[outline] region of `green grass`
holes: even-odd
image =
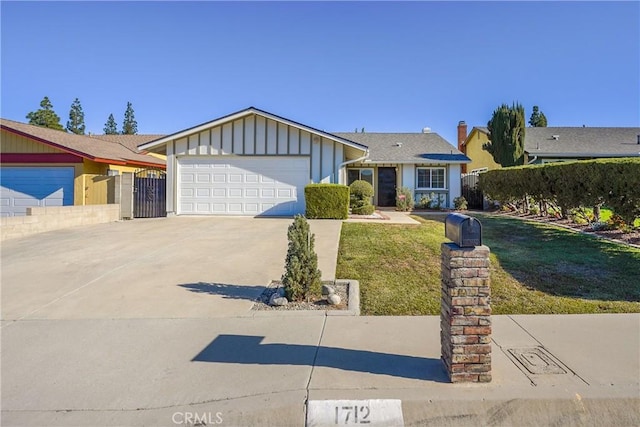
[[[494,314],[526,314],[640,312],[640,250],[598,239],[554,226],[506,217],[478,216],[483,225],[483,243],[491,248],[492,309]],[[360,280],[362,314],[371,315],[437,315],[440,311],[440,244],[445,242],[443,216],[414,217],[422,223],[414,226],[356,223],[343,223],[336,277]]]

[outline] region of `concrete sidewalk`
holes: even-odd
[[[247,316],[210,319],[151,319],[35,320],[16,322],[3,330],[2,425],[184,425],[185,414],[198,414],[226,426],[272,425],[277,426],[304,426],[307,400],[346,399],[401,399],[404,425],[464,426],[491,425],[586,425],[628,426],[640,424],[640,314],[582,315],[493,316],[493,383],[468,385],[449,383],[440,360],[439,316],[413,317],[273,316],[255,318]],[[513,357],[514,350],[537,349],[557,368],[556,373],[533,373]],[[534,359],[529,368],[541,367]]]

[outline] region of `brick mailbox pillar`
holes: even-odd
[[[487,246],[461,247],[454,243],[443,243],[441,247],[442,255],[441,344],[441,356],[451,382],[491,382],[491,324],[489,258],[490,251]]]

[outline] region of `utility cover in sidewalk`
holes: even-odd
[[[307,406],[306,427],[320,427],[342,425],[360,425],[370,427],[384,426],[387,427],[402,427],[404,424],[401,401],[397,399],[371,399],[369,400],[316,400],[308,401]]]
[[[568,372],[561,367],[545,349],[541,347],[531,347],[527,348],[514,348],[506,350],[530,373],[533,374],[565,374]]]

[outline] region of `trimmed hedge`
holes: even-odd
[[[619,159],[602,159],[585,161],[563,162],[540,165],[533,165],[494,170],[481,174],[479,184],[483,192],[492,199],[505,203],[525,199],[528,195],[538,201],[545,201],[557,205],[565,216],[574,208],[605,205],[610,208],[628,224],[632,225],[635,218],[640,217],[640,158],[623,158]]]
[[[310,184],[305,187],[306,213],[306,217],[312,219],[347,219],[349,210],[349,187],[345,185],[335,184]]]

